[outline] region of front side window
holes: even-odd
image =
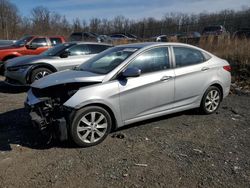
[[[32,45],[39,47],[47,46],[47,43],[46,38],[36,38],[31,42],[31,46]]]
[[[129,64],[127,68],[134,67],[140,69],[142,74],[145,73],[155,72],[158,71],[165,70],[170,68],[169,56],[168,49],[167,47],[162,47],[160,48],[156,48],[148,51],[138,56]]]
[[[64,51],[65,50],[75,44],[65,43],[64,44],[60,44],[43,52],[42,55],[49,56],[56,56],[60,54],[60,52]]]
[[[201,51],[195,49],[184,47],[173,47],[174,51],[176,67],[182,67],[192,65],[198,64],[204,62],[205,59]]]
[[[89,53],[89,51],[86,45],[76,45],[66,50],[69,52],[69,56],[84,55],[90,54]]]

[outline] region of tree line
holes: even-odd
[[[72,32],[84,31],[85,32],[94,32],[99,34],[124,33],[128,32],[136,35],[142,38],[147,38],[158,35],[165,34],[171,34],[185,32],[196,31],[201,32],[205,26],[214,25],[223,25],[231,33],[241,28],[250,27],[250,8],[246,8],[239,11],[225,10],[219,12],[213,13],[187,14],[183,13],[167,13],[160,19],[156,19],[152,17],[136,20],[130,19],[123,16],[117,16],[112,19],[105,19],[93,18],[88,20],[77,18],[70,22],[65,16],[58,13],[52,12],[47,8],[42,6],[36,7],[32,9],[29,17],[21,15],[16,5],[7,0],[0,0],[0,39],[17,39],[24,35],[32,34],[35,35],[62,35],[67,38]]]

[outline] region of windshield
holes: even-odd
[[[19,47],[23,46],[33,38],[32,36],[25,36],[27,37],[23,37],[14,43],[14,45]]]
[[[91,72],[99,74],[106,74],[113,70],[114,69],[119,65],[126,59],[138,50],[138,48],[134,48],[130,47],[131,48],[125,47],[116,47],[106,50],[93,58],[92,58],[79,66],[77,69],[79,70]]]
[[[75,44],[70,44],[66,43],[64,44],[60,44],[54,47],[49,49],[46,51],[42,53],[42,55],[49,56],[54,56],[58,55],[58,53],[66,49],[67,48],[72,46],[73,45]]]

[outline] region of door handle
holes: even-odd
[[[208,67],[204,67],[200,70],[202,71],[206,71],[210,69]]]
[[[162,81],[166,81],[172,78],[172,76],[164,76],[159,80]]]

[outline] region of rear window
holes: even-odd
[[[49,38],[52,46],[55,46],[62,43],[62,42],[61,38]]]

